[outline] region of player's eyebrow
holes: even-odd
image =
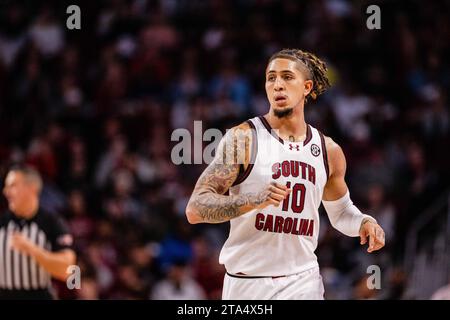
[[[294,74],[295,73],[290,70],[282,70],[280,71],[278,72],[283,74],[284,73]],[[277,73],[277,71],[273,70],[271,70],[266,73],[269,74]]]

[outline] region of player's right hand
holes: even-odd
[[[259,193],[258,202],[256,208],[258,209],[262,209],[270,205],[274,205],[274,206],[278,207],[283,200],[290,194],[291,190],[284,185],[274,182],[273,182],[266,186],[266,187],[263,191]]]

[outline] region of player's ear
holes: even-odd
[[[304,85],[304,93],[305,97],[308,96],[313,88],[313,81],[311,80],[305,80]]]

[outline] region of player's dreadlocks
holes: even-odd
[[[313,80],[313,88],[309,94],[314,100],[321,94],[327,90],[330,86],[329,80],[327,77],[327,68],[325,63],[312,53],[304,51],[297,49],[284,49],[272,55],[269,60],[269,64],[273,60],[277,58],[285,58],[290,60],[299,61],[305,66],[304,71],[306,72],[306,76],[308,80]]]

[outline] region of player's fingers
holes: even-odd
[[[268,197],[271,198],[269,199],[275,201],[278,206],[281,202],[282,202],[284,198],[282,196],[281,198],[278,196],[272,196]]]
[[[275,182],[274,185],[275,186],[278,188],[286,190],[287,188],[287,186],[286,185]]]
[[[368,252],[373,252],[379,250],[385,246],[385,236],[384,232],[380,227],[376,227],[374,231],[373,232],[373,236],[370,238],[373,238],[373,245],[371,246],[369,246]]]
[[[374,228],[371,228],[369,232],[369,247],[367,251],[370,252],[372,252],[375,246],[375,237],[376,237]]]
[[[269,197],[267,201],[268,205],[270,205],[279,206],[281,202],[281,201],[276,200],[270,197]]]
[[[373,250],[371,251],[375,251],[379,250],[384,247],[384,244],[377,242],[375,245]]]
[[[372,250],[370,251],[373,252],[379,250],[384,247],[384,242],[376,241],[374,246]]]
[[[385,234],[383,230],[382,229],[378,227],[377,229],[376,227],[376,237],[378,241],[380,241],[384,242],[385,238]]]
[[[378,250],[385,246],[385,236],[384,232],[381,228],[377,228],[376,233],[375,250]]]
[[[277,188],[276,186],[272,185],[269,187],[269,191],[275,193],[281,194],[285,194],[285,190],[283,189]]]
[[[274,186],[270,186],[269,191],[271,191],[273,193],[279,194],[283,196],[284,197],[285,197],[289,194],[290,190],[291,189],[285,189],[285,190],[278,188]]]
[[[360,232],[360,244],[363,245],[367,243],[367,235],[365,231],[364,230]]]
[[[272,192],[273,193],[270,193],[269,197],[270,197],[275,200],[282,201],[285,197],[285,195],[284,194],[280,194]]]
[[[281,190],[287,190],[288,188],[287,186],[273,181],[273,182],[270,184],[274,187]]]

